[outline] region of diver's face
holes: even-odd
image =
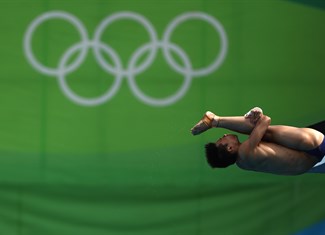
[[[237,135],[230,134],[226,134],[224,135],[216,141],[216,145],[217,147],[221,145],[222,146],[228,147],[226,146],[229,146],[227,145],[238,144],[239,141]]]

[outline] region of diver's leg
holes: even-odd
[[[226,117],[218,116],[213,113],[209,111],[205,113],[205,114],[202,118],[191,130],[191,131],[193,135],[197,135],[202,133],[213,127],[223,128],[244,134],[250,134],[254,127],[254,126],[248,119],[243,116],[234,116]]]
[[[259,118],[263,113],[262,109],[256,106],[243,116],[239,116],[225,117],[218,116],[211,112],[207,111],[202,118],[191,130],[193,135],[197,135],[202,133],[213,127],[219,127],[238,132],[244,134],[250,134]]]
[[[267,130],[266,134],[263,139],[267,141],[273,142],[283,146],[302,151],[310,150],[319,146],[322,142],[325,136],[320,132],[316,130],[309,128],[300,128],[291,126],[279,125],[273,125],[275,126],[270,126]]]
[[[307,128],[301,128],[289,126],[281,125],[276,125],[271,127],[270,125],[264,136],[263,140],[276,143],[280,145],[298,150],[309,150],[318,146],[323,142],[324,136],[323,134],[313,129]],[[191,130],[192,134],[196,135],[201,133],[213,127],[223,128],[240,133],[249,135],[251,133],[255,126],[250,120],[242,116],[232,116],[228,117],[218,116],[211,112],[206,112],[205,116],[201,119],[199,123],[194,126]]]
[[[272,125],[268,127],[268,128],[263,138],[263,141],[273,142],[280,145],[297,150],[301,151],[308,150],[318,147],[322,142],[325,136],[320,132],[310,128],[302,128],[284,125]],[[219,122],[217,127],[225,128],[230,130],[249,135],[254,128],[254,126],[251,122],[246,119],[242,117],[218,117]]]

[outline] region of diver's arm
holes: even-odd
[[[258,146],[265,134],[271,122],[271,118],[265,115],[262,115],[257,122],[247,141],[247,147],[249,148],[248,150],[249,152],[253,150]]]

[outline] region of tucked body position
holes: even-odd
[[[205,151],[207,160],[210,166],[214,168],[224,168],[229,166],[235,164],[240,168],[247,170],[277,174],[282,175],[297,175],[305,173],[311,170],[317,163],[321,161],[325,154],[325,141],[323,133],[313,128],[300,128],[291,126],[279,125],[271,125],[271,118],[263,114],[262,109],[255,107],[243,116],[225,117],[216,115],[208,110],[203,117],[191,130],[193,135],[198,135],[212,128],[223,128],[243,134],[249,135],[247,140],[240,142],[237,135],[233,134],[225,134],[214,142],[205,145]]]

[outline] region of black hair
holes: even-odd
[[[215,143],[209,143],[205,145],[205,150],[207,161],[212,168],[225,168],[235,163],[237,159],[238,154],[236,153],[231,153],[228,151],[227,150],[225,146],[221,146],[217,147]]]

